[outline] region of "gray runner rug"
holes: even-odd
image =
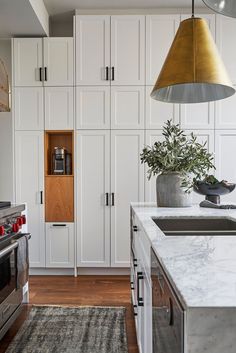
[[[8,348],[6,353],[128,353],[127,345],[125,321],[125,308],[117,307],[67,307],[45,306],[33,306],[28,318],[24,323]]]

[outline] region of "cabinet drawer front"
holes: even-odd
[[[74,267],[74,223],[46,223],[46,267],[53,267],[70,268]]]

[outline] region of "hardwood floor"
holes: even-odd
[[[71,305],[111,306],[122,306],[126,307],[126,321],[128,345],[128,353],[138,353],[132,309],[130,298],[130,293],[129,276],[81,276],[77,278],[66,276],[30,276],[30,305],[25,305],[21,314],[18,319],[0,342],[0,353],[4,353],[13,338],[26,318],[32,304],[36,304]]]

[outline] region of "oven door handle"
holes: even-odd
[[[0,258],[1,258],[10,252],[18,247],[18,242],[14,242],[14,243],[0,251]]]

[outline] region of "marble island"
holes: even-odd
[[[236,353],[236,347],[236,235],[229,236],[220,234],[207,236],[192,235],[188,236],[166,236],[152,219],[177,218],[209,218],[213,219],[226,218],[236,221],[236,210],[207,209],[196,206],[188,208],[157,208],[154,204],[132,203],[132,211],[138,221],[138,225],[145,232],[156,255],[161,264],[166,275],[185,311],[184,338],[184,352],[191,353]]]

